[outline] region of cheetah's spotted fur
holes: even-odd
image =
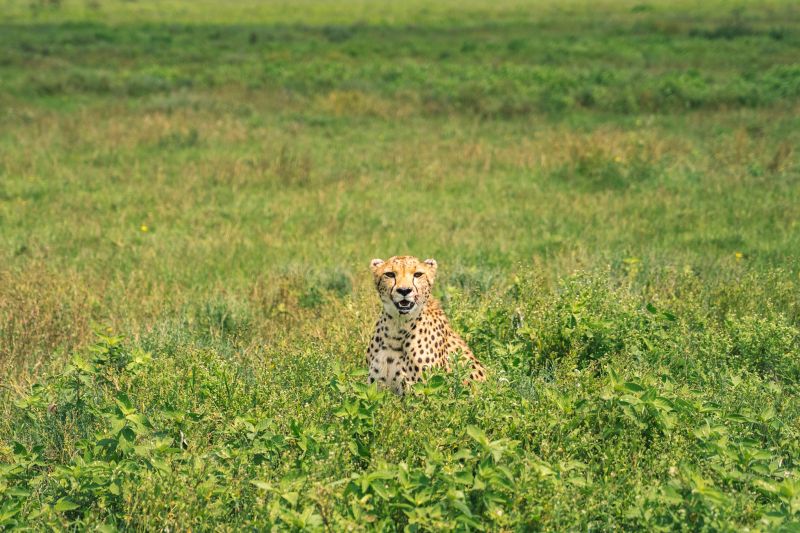
[[[485,370],[467,345],[451,327],[439,304],[430,294],[438,264],[432,259],[422,261],[412,256],[396,256],[384,261],[376,258],[371,264],[376,286],[383,305],[383,309],[367,352],[366,362],[369,368],[368,383],[377,382],[402,395],[410,385],[420,380],[424,370],[431,367],[442,367],[450,371],[449,355],[458,352],[467,359],[471,367],[471,379],[478,381],[485,380]]]

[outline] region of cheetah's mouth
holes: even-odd
[[[409,313],[415,306],[415,302],[408,300],[404,299],[394,303],[400,313],[403,314]]]

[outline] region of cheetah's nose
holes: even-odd
[[[405,296],[406,296],[412,292],[412,289],[410,288],[397,288],[397,291],[400,295]]]

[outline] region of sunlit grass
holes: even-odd
[[[790,2],[753,3],[581,2],[232,2],[43,2],[0,1],[0,512],[0,526],[157,529],[398,529],[418,523],[425,529],[730,529],[778,527],[798,520],[798,443],[800,186],[797,6]],[[464,389],[458,376],[436,377],[405,400],[361,388],[363,353],[378,308],[367,267],[369,259],[402,253],[436,258],[441,266],[435,289],[454,325],[492,373],[480,390]]]

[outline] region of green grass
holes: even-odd
[[[795,2],[559,2],[551,1],[387,2],[202,2],[0,0],[0,527],[97,529],[554,530],[604,529],[795,530],[800,519],[800,158],[800,10]],[[434,376],[404,400],[364,387],[363,356],[379,306],[368,267],[369,259],[407,253],[439,260],[436,291],[454,325],[491,372],[487,384],[465,389],[457,375]]]

